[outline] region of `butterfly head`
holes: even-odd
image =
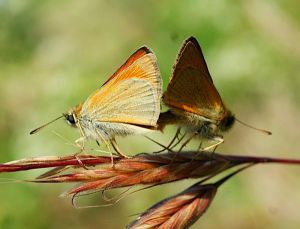
[[[67,123],[73,127],[77,127],[78,118],[80,114],[82,107],[82,103],[78,105],[75,108],[71,109],[66,113],[63,114],[64,118],[66,119]]]
[[[223,118],[219,125],[220,130],[223,132],[227,131],[232,128],[232,127],[235,122],[235,118],[233,114],[229,111],[228,111],[227,115]]]
[[[63,114],[63,115],[65,118],[68,124],[72,126],[72,127],[76,127],[76,124],[77,120],[75,116],[74,112],[70,111],[68,112]]]

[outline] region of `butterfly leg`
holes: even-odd
[[[186,137],[187,133],[186,131],[178,140],[171,148],[172,150],[174,148]]]
[[[201,140],[199,145],[197,149],[198,153],[202,148],[203,141]]]
[[[171,141],[168,145],[167,148],[170,149],[175,147],[178,143],[178,142],[174,144],[176,145],[174,146],[172,146],[176,139],[178,139],[178,141],[181,139],[179,137],[181,129],[180,127],[178,128],[177,129],[177,130],[175,134],[175,135]]]
[[[83,152],[85,147],[85,143],[86,137],[82,128],[79,122],[77,120],[76,124],[80,131],[81,137],[79,139],[75,140],[75,144],[79,147],[80,147],[80,151],[76,153],[75,153],[74,157],[76,158],[78,162],[83,168],[87,169],[86,166],[85,166],[77,155]]]
[[[214,148],[213,152],[215,151],[218,146],[224,142],[224,140],[222,136],[216,136],[211,139],[212,140],[214,141],[217,142],[209,146],[204,148],[203,151],[207,151],[213,148]]]
[[[96,129],[96,131],[98,135],[102,142],[104,142],[104,143],[106,146],[109,152],[110,152],[111,160],[112,168],[114,165],[114,160],[113,153],[111,152],[109,144],[100,132],[100,131]]]
[[[98,140],[96,140],[97,145],[100,147],[100,144]]]
[[[196,136],[199,134],[197,133],[195,133],[191,135],[181,146],[178,152],[179,154],[185,146]]]
[[[144,136],[144,137],[158,145],[162,147],[164,149],[162,150],[153,152],[154,154],[163,152],[164,150],[168,150],[172,152],[174,152],[172,150],[167,148],[167,147],[155,140],[147,136]]]
[[[173,163],[174,159],[178,156],[185,146],[197,135],[199,134],[197,133],[192,134],[181,146],[180,149],[176,152],[174,157],[172,158],[171,163]],[[186,134],[185,132],[185,134],[184,137]],[[181,138],[180,141],[182,140]]]
[[[83,163],[78,156],[78,155],[84,151],[86,138],[87,137],[83,136],[81,137],[76,140],[75,139],[75,144],[80,148],[79,152],[75,153],[74,156],[77,160],[81,167],[86,168],[84,169],[88,169]]]
[[[122,152],[119,148],[116,141],[114,137],[110,140],[110,142],[111,144],[114,149],[119,156],[125,158],[130,158],[128,156],[123,153]]]
[[[162,150],[156,151],[152,153],[160,153],[164,151],[165,150],[172,151],[171,149],[174,147],[171,147],[172,145],[178,137],[180,133],[180,128],[178,128],[175,134],[175,135],[171,141],[167,146],[162,145],[164,144],[159,143],[156,141],[147,137],[148,139],[154,142],[163,148]]]
[[[192,159],[191,161],[194,161],[200,154],[201,156],[202,150],[202,146],[203,142],[201,139],[199,146],[198,145],[197,151],[195,155]]]
[[[76,152],[74,155],[78,162],[82,167],[87,169],[84,165],[80,159],[77,155],[83,152],[84,148],[84,145],[85,137],[83,136],[75,140],[75,144],[71,143],[69,144],[71,145],[80,148],[79,152]],[[70,167],[68,166],[59,166],[61,167],[56,167],[42,174],[35,179],[42,179],[50,177],[60,173],[68,169]],[[59,135],[56,133],[58,136],[63,138],[63,137]]]
[[[78,153],[76,153],[76,155],[84,151],[86,136],[79,122],[77,121],[76,120],[76,125],[78,128],[80,132],[81,137],[79,139],[75,140],[75,144],[79,147],[80,147],[80,152]],[[81,145],[80,143],[81,141]]]
[[[75,154],[78,154],[82,152],[83,150],[84,152],[85,142],[86,138],[83,136],[75,140],[75,145],[80,148],[80,152],[79,152]]]

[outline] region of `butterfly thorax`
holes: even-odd
[[[202,126],[204,122],[205,123],[216,123],[215,121],[210,119],[203,116],[198,115],[193,113],[178,109],[172,109],[170,110],[174,117],[174,118],[179,125],[183,125],[187,126],[191,129],[198,129],[198,126]],[[171,124],[173,124],[172,122]]]
[[[224,116],[221,120],[217,122],[205,121],[200,121],[198,124],[197,128],[197,132],[202,136],[209,138],[220,135],[220,133],[227,131],[232,127],[235,121],[234,115],[229,111],[227,110],[225,115]]]

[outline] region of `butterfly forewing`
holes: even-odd
[[[178,56],[174,69],[171,80],[163,97],[165,104],[170,107],[202,116],[209,119],[218,121],[224,117],[226,110],[221,99],[221,98],[214,85],[210,75],[200,47],[196,40],[193,38],[189,38],[184,44]]]
[[[84,104],[83,107],[81,116],[86,116],[92,120],[102,122],[107,122],[126,123],[136,125],[155,126],[160,112],[161,83],[160,73],[156,62],[156,58],[154,54],[149,52],[142,55],[137,51],[138,58],[134,55],[121,67],[122,71],[118,70],[118,74],[114,74],[102,87],[88,98]],[[134,61],[129,60],[132,58]],[[126,63],[131,63],[130,65]]]
[[[142,47],[129,57],[127,61],[104,83],[102,87],[107,84],[112,84],[120,81],[127,78],[143,78],[153,84],[157,91],[160,97],[162,93],[162,82],[158,66],[156,57],[150,49],[146,47]]]
[[[199,69],[197,70],[201,71],[212,83],[213,81],[211,77],[205,60],[201,49],[199,44],[195,38],[191,37],[184,41],[184,42],[177,56],[177,57],[173,70],[171,81],[176,80],[175,78],[179,75],[181,71],[189,67]]]

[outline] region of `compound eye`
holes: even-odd
[[[75,120],[73,115],[72,114],[68,114],[66,117],[66,119],[70,124],[74,125],[75,124]]]

